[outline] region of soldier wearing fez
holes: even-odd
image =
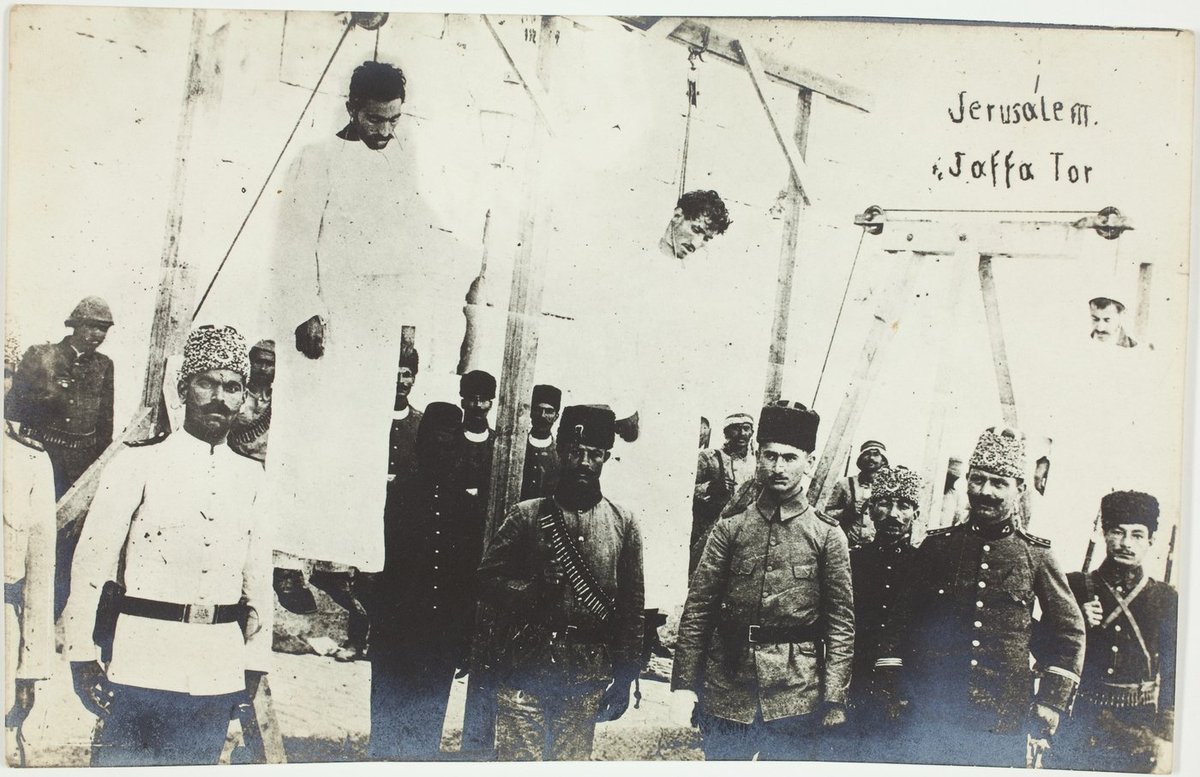
[[[508,513],[486,551],[479,571],[481,598],[509,619],[497,701],[496,752],[500,760],[586,760],[591,754],[596,722],[619,718],[628,707],[631,686],[640,671],[643,636],[643,576],[641,535],[634,515],[603,497],[599,478],[615,438],[615,414],[605,406],[569,406],[563,412],[557,443],[560,460],[560,479],[553,497],[522,501]]]
[[[448,403],[434,402],[425,409],[416,438],[417,471],[402,475],[390,485],[385,518],[386,558],[383,571],[374,577],[371,613],[371,757],[378,759],[430,760],[438,757],[444,720],[455,669],[466,669],[476,601],[475,578],[483,550],[484,514],[457,482],[456,439],[460,434],[462,410]]]
[[[1054,765],[1065,768],[1150,773],[1155,767],[1156,738],[1173,740],[1178,595],[1171,585],[1148,578],[1141,564],[1158,528],[1159,506],[1155,497],[1141,492],[1121,491],[1108,494],[1101,500],[1101,520],[1108,557],[1095,571],[1069,573],[1068,582],[1087,623],[1087,654],[1071,721],[1063,724],[1063,733],[1052,752],[1061,752]]]
[[[473,495],[480,496],[486,504],[488,490],[490,486],[495,433],[490,426],[488,418],[496,393],[496,379],[489,373],[479,370],[473,370],[460,377],[460,402],[463,412],[462,429],[459,442],[460,450],[460,464],[464,487]]]
[[[1084,657],[1084,623],[1048,541],[1024,532],[1019,523],[1020,499],[1025,487],[1025,445],[1020,431],[992,427],[982,433],[971,458],[967,478],[970,513],[968,522],[930,532],[916,554],[906,610],[908,637],[903,670],[912,682],[915,732],[923,737],[920,750],[909,754],[916,760],[974,765],[1019,766],[1028,762],[1032,740],[1034,760],[1057,729],[1061,717],[1070,709]],[[1040,620],[1033,617],[1035,603],[1041,606]],[[1036,659],[1036,668],[1030,668],[1030,654]]]
[[[247,644],[260,629],[260,613],[270,613],[270,541],[262,535],[262,517],[254,514],[262,466],[231,451],[225,441],[233,418],[243,401],[245,375],[249,372],[246,341],[232,328],[204,326],[192,331],[185,345],[178,389],[186,411],[182,430],[138,444],[118,456],[105,468],[84,525],[72,571],[73,587],[64,615],[65,655],[70,661],[77,695],[86,709],[104,719],[94,753],[94,765],[215,764],[221,754],[232,708],[253,678],[247,670],[266,669],[271,629]]]
[[[559,470],[558,456],[552,431],[554,423],[558,420],[561,403],[561,390],[554,386],[540,384],[534,386],[531,398],[531,428],[527,442],[520,500],[551,496],[555,493]]]
[[[410,394],[415,382],[419,368],[419,354],[414,347],[402,351],[399,359],[393,417],[390,434],[388,479],[390,483],[402,474],[410,474],[418,468],[415,453],[416,438],[423,413],[411,405]]]
[[[842,747],[842,755],[857,748],[860,760],[896,761],[900,739],[897,729],[908,701],[905,690],[900,682],[903,666],[899,645],[905,635],[907,624],[898,606],[914,572],[913,565],[917,550],[912,543],[913,524],[920,514],[918,506],[923,485],[919,474],[902,466],[884,467],[874,473],[871,496],[867,504],[867,511],[874,525],[874,540],[850,552],[855,612],[855,646],[850,704],[850,724],[842,734],[856,739],[856,748]]]
[[[679,629],[672,682],[677,719],[697,706],[706,759],[719,760],[804,758],[816,744],[820,729],[844,724],[855,633],[848,546],[837,521],[813,509],[804,496],[803,479],[815,462],[814,450],[819,416],[798,403],[779,403],[762,408],[758,428],[758,473],[762,491],[746,510],[716,522],[692,579]]]

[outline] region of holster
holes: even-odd
[[[97,605],[95,623],[92,637],[94,643],[101,649],[101,660],[106,663],[111,660],[113,642],[117,620],[120,613],[122,600],[126,592],[125,586],[111,580],[104,582]]]

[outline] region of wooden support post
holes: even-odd
[[[856,368],[847,386],[836,417],[809,487],[809,502],[819,509],[829,500],[835,481],[829,475],[835,464],[844,460],[850,451],[852,439],[881,365],[886,348],[899,327],[899,317],[907,302],[911,287],[919,266],[917,254],[910,254],[904,259],[894,263],[889,281],[876,295],[880,307],[873,320]]]
[[[803,150],[799,148],[796,138],[782,131],[782,123],[765,94],[766,76],[761,62],[753,47],[743,45],[735,40],[731,45],[741,55],[755,91],[766,114],[770,125],[788,163],[799,197],[804,205],[811,205],[804,186],[804,180],[806,176],[806,169]]]
[[[180,258],[180,241],[192,131],[200,104],[216,104],[220,97],[221,70],[218,62],[217,49],[224,36],[206,43],[205,27],[206,11],[196,9],[193,13],[189,54],[189,67],[184,87],[180,123],[176,141],[172,191],[169,201],[160,266],[160,275],[141,405],[150,408],[150,429],[163,429],[167,421],[162,411],[162,389],[167,355],[181,351],[191,319],[195,293],[195,281],[188,262]]]
[[[925,528],[940,528],[943,524],[941,513],[947,461],[943,448],[946,417],[949,412],[956,366],[954,342],[957,338],[958,328],[957,324],[963,296],[963,288],[968,279],[969,259],[976,255],[972,249],[964,249],[952,259],[954,267],[952,272],[946,273],[948,284],[943,291],[944,296],[939,311],[934,318],[933,329],[952,339],[950,344],[942,342],[938,355],[938,362],[922,466],[920,473],[927,480],[919,507]]]
[[[991,257],[987,255],[980,255],[978,262],[978,273],[987,323],[1003,418],[1008,426],[1019,429],[1014,390],[1006,350]]]
[[[496,427],[497,432],[492,469],[492,484],[485,539],[489,541],[505,511],[519,500],[524,465],[525,441],[530,428],[529,403],[532,390],[538,345],[547,249],[537,234],[537,221],[546,218],[543,180],[546,166],[542,157],[548,145],[549,133],[544,114],[539,110],[531,123],[526,162],[528,172],[525,181],[519,239],[512,272],[503,362],[499,379]],[[538,45],[538,81],[544,85],[549,50],[553,45],[554,17],[543,16]]]
[[[268,680],[268,675],[263,674],[257,677],[252,687],[248,688],[253,712],[244,735],[247,747],[262,754],[265,764],[282,764],[287,762],[282,733],[274,710],[273,699]]]
[[[1153,265],[1149,263],[1141,263],[1139,267],[1134,328],[1134,333],[1139,343],[1146,339],[1150,313],[1151,294],[1153,275]]]
[[[57,502],[57,524],[60,529],[75,521],[86,513],[97,488],[99,478],[105,466],[123,450],[125,442],[144,438],[147,433],[151,409],[143,407],[138,410],[125,428],[102,453],[96,460]]]
[[[784,218],[783,237],[779,259],[774,318],[768,356],[766,385],[764,391],[763,405],[770,404],[781,397],[783,386],[783,372],[787,356],[787,345],[798,234],[803,207],[798,186],[794,176],[789,176]],[[798,93],[794,140],[798,152],[803,156],[806,152],[811,114],[812,92],[801,88]]]

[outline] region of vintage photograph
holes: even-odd
[[[1190,479],[1186,467],[1196,39],[1190,30],[764,17],[358,12],[23,5],[10,8],[7,25],[4,399],[5,757],[9,767],[401,762],[790,761],[1169,773],[1176,764],[1176,692]]]

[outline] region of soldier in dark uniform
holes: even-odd
[[[502,661],[495,749],[500,760],[587,760],[591,754],[596,722],[619,718],[628,708],[631,686],[642,665],[644,591],[641,535],[634,515],[603,497],[599,478],[615,438],[615,417],[608,407],[574,406],[565,408],[557,442],[562,472],[554,497],[524,501],[510,509],[488,548],[480,568],[480,592],[489,606],[506,615],[507,649]]]
[[[1108,556],[1096,571],[1068,574],[1069,584],[1087,622],[1087,654],[1073,714],[1055,745],[1054,765],[1064,768],[1148,773],[1156,769],[1156,739],[1173,740],[1178,596],[1173,586],[1148,578],[1141,564],[1158,528],[1159,506],[1155,497],[1141,492],[1123,491],[1108,494],[1101,500],[1101,519]]]
[[[531,429],[527,442],[520,500],[552,496],[557,486],[559,467],[558,455],[552,429],[558,418],[561,402],[561,390],[554,386],[540,384],[534,386],[531,399]]]
[[[991,427],[980,436],[969,465],[967,477],[970,517],[966,523],[930,532],[916,554],[912,587],[906,595],[907,649],[903,656],[904,672],[912,680],[913,732],[924,739],[910,756],[920,761],[977,765],[1024,766],[1030,741],[1043,744],[1055,733],[1061,716],[1070,708],[1083,662],[1085,625],[1047,540],[1025,533],[1018,520],[1026,470],[1024,441],[1019,431]],[[1040,621],[1033,618],[1035,601],[1041,608]],[[1030,668],[1030,654],[1036,659],[1036,668]]]
[[[409,398],[419,369],[419,354],[415,348],[402,350],[399,360],[394,410],[390,433],[388,481],[393,480],[402,473],[410,473],[416,470],[415,444],[417,432],[423,413],[411,405]]]
[[[82,299],[63,324],[74,331],[61,342],[32,346],[21,360],[5,408],[6,420],[20,422],[24,434],[43,443],[54,467],[56,498],[60,498],[112,442],[114,367],[110,359],[96,350],[104,341],[113,320],[108,304],[97,296]]]
[[[261,340],[249,350],[249,359],[251,373],[246,385],[245,400],[233,422],[229,438],[230,446],[235,452],[261,462],[265,461],[271,416],[272,387],[275,373],[275,343],[271,340]]]
[[[445,714],[455,670],[466,668],[476,595],[475,579],[483,547],[484,515],[461,487],[455,462],[456,439],[460,433],[461,410],[450,403],[433,402],[426,408],[417,438],[418,471],[400,477],[390,485],[385,522],[386,552],[384,569],[376,576],[371,606],[371,757],[378,759],[430,760],[438,757]]]
[[[459,464],[464,487],[473,494],[481,498],[485,505],[490,487],[495,434],[489,423],[488,417],[496,394],[496,379],[489,373],[479,370],[473,370],[463,375],[460,380],[460,402],[463,412],[462,430],[459,442]]]
[[[5,420],[20,422],[20,434],[43,444],[52,465],[56,500],[60,499],[111,443],[113,431],[114,364],[110,359],[96,350],[104,341],[113,321],[110,308],[102,298],[92,296],[82,299],[64,323],[73,332],[60,342],[31,346],[21,360],[5,403]],[[56,542],[54,612],[56,619],[61,613],[70,591],[70,571],[81,521],[59,530]]]
[[[906,632],[906,623],[899,606],[901,595],[912,579],[916,549],[912,543],[913,524],[920,514],[918,506],[923,486],[919,474],[901,466],[883,468],[874,473],[867,509],[876,529],[871,543],[850,551],[855,607],[855,645],[848,725],[844,731],[839,753],[832,755],[868,761],[901,761],[903,737],[900,728],[908,696],[901,682],[903,663],[899,646]]]
[[[749,509],[715,523],[691,582],[679,629],[672,682],[676,708],[698,705],[705,758],[716,760],[767,758],[798,759],[811,755],[821,729],[844,724],[854,642],[853,595],[846,538],[835,520],[814,510],[805,498],[802,479],[815,461],[814,451],[819,416],[801,405],[774,405],[762,409],[758,427],[758,479],[763,490]]]

